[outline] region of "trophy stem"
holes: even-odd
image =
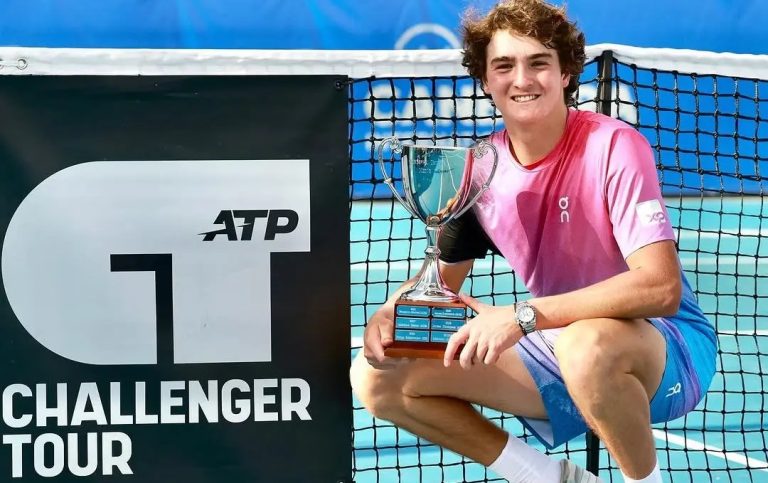
[[[428,224],[426,228],[428,246],[425,251],[425,259],[419,272],[417,281],[408,291],[404,292],[401,298],[407,300],[416,300],[436,302],[454,302],[459,301],[459,297],[450,289],[446,287],[439,270],[439,256],[441,252],[437,246],[437,239],[440,230],[440,226],[432,225]]]

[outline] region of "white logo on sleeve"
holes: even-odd
[[[655,199],[636,204],[636,212],[643,224],[647,225],[662,224],[667,223],[667,218],[659,201]]]

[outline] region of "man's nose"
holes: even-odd
[[[513,83],[516,88],[525,88],[529,87],[532,83],[532,74],[529,68],[525,66],[517,66],[514,71],[513,76]]]

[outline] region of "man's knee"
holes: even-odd
[[[592,321],[579,321],[570,325],[559,335],[555,345],[555,352],[563,378],[569,391],[577,402],[588,403],[598,406],[610,402],[609,393],[612,379],[629,371],[628,361],[612,333],[601,324],[591,324]]]
[[[591,324],[592,321],[579,321],[567,326],[558,337],[555,344],[555,354],[563,371],[576,376],[582,376],[602,370],[621,370],[622,361],[621,352],[616,343],[614,335],[603,326],[596,324]]]
[[[361,403],[373,416],[381,419],[392,420],[403,408],[403,401],[402,384],[398,373],[398,369],[378,370],[372,367],[361,353],[353,361],[350,371],[350,380],[353,392]]]
[[[653,325],[644,320],[593,319],[575,322],[567,327],[559,336],[555,345],[555,353],[564,379],[569,388],[586,387],[594,391],[610,388],[611,384],[629,374],[636,378],[644,387],[650,398],[655,391],[666,363],[666,343],[663,337]]]

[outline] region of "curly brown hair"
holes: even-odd
[[[486,79],[487,47],[494,33],[499,30],[509,30],[517,34],[534,38],[548,48],[556,50],[562,72],[570,75],[570,82],[564,89],[564,98],[567,105],[575,104],[574,94],[586,59],[584,34],[577,28],[576,24],[567,18],[565,7],[557,8],[541,0],[504,0],[499,3],[485,16],[481,16],[472,8],[464,14],[461,27],[464,48],[463,52],[462,65],[467,68],[469,75],[481,83]]]

